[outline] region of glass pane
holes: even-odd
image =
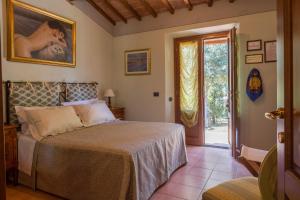
[[[228,134],[228,121],[229,117],[228,108],[229,104],[228,89],[228,69],[229,65],[228,58],[228,45],[227,38],[219,38],[221,39],[206,40],[204,46],[204,79],[205,101],[205,144],[225,147],[229,147]]]
[[[190,128],[196,125],[198,121],[198,114],[199,108],[198,104],[199,100],[198,93],[198,41],[190,41],[188,42],[184,42],[180,43],[179,47],[180,65],[180,112],[181,120],[185,126]]]

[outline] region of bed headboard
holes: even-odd
[[[74,101],[85,100],[90,99],[97,98],[98,94],[97,93],[97,84],[95,83],[65,83],[66,89],[66,101]]]
[[[56,106],[61,105],[61,102],[84,100],[95,98],[98,96],[97,91],[97,82],[87,83],[49,82],[36,82],[16,81],[18,82],[10,81],[5,81],[6,111],[6,123],[11,124],[18,124],[17,116],[15,112],[15,106],[28,106],[26,107],[35,106]]]

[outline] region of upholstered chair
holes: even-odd
[[[270,149],[263,161],[261,165],[259,173],[258,178],[254,177],[245,177],[232,180],[222,183],[204,192],[202,198],[204,200],[275,200],[277,191],[277,149],[276,145]]]

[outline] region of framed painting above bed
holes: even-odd
[[[149,49],[142,49],[138,50],[133,50],[125,51],[125,75],[147,75],[151,73],[151,50]]]
[[[8,0],[8,56],[8,60],[12,61],[61,66],[75,67],[76,63],[76,23],[73,21],[25,3],[15,0]]]

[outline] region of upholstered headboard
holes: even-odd
[[[18,124],[17,117],[15,111],[15,106],[25,106],[29,107],[34,106],[57,106],[61,104],[61,102],[84,100],[95,98],[97,98],[97,82],[87,83],[77,83],[55,82],[28,82],[20,81],[16,82],[10,81],[5,81],[6,101],[6,123],[13,124]]]
[[[85,100],[90,99],[97,98],[97,84],[95,83],[66,83],[66,101],[74,101]]]

